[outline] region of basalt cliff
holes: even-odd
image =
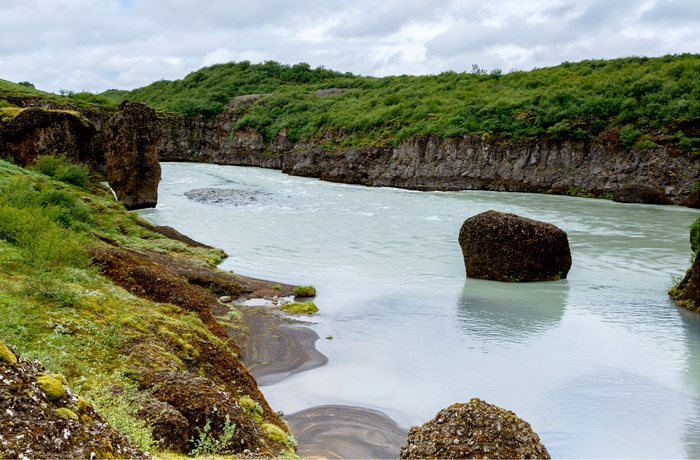
[[[631,185],[653,187],[673,203],[697,207],[697,198],[690,197],[700,181],[700,157],[662,147],[647,150],[624,149],[616,132],[603,132],[598,137],[584,141],[568,141],[556,142],[546,139],[530,141],[510,142],[484,135],[470,135],[457,138],[443,138],[433,135],[415,135],[400,142],[396,146],[340,147],[347,134],[341,131],[329,132],[311,141],[289,142],[284,130],[272,141],[266,142],[258,131],[247,129],[232,132],[232,125],[256,96],[242,96],[234,99],[223,113],[212,119],[166,115],[161,118],[163,134],[158,143],[158,156],[161,161],[186,161],[249,166],[279,169],[288,174],[319,178],[323,180],[372,186],[385,186],[421,190],[484,190],[530,192],[611,197],[618,191]]]

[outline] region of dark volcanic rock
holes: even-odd
[[[94,411],[91,405],[87,404],[66,388],[60,398],[53,397],[42,389],[39,381],[47,375],[48,371],[37,361],[32,362],[20,357],[13,363],[9,363],[5,360],[0,360],[0,458],[48,459],[53,458],[151,458],[134,446],[124,434],[118,432],[110,426],[102,416]]]
[[[173,446],[178,448],[183,445],[182,441],[199,439],[199,433],[208,422],[212,435],[220,438],[228,418],[229,424],[236,424],[236,435],[225,448],[233,453],[241,453],[246,450],[257,453],[268,453],[270,447],[260,442],[265,437],[260,428],[238,402],[238,396],[217,385],[211,380],[184,372],[161,371],[147,374],[142,382],[141,387],[150,391],[154,398],[170,406],[187,420],[186,432],[179,435],[179,441]],[[195,447],[191,442],[189,448]]]
[[[78,112],[66,110],[51,110],[38,107],[30,107],[22,109],[16,109],[17,115],[5,123],[0,122],[0,151],[11,156],[16,164],[23,166],[31,165],[39,155],[55,155],[64,154],[75,162],[91,163],[90,150],[93,138],[97,130],[95,126]]]
[[[402,446],[400,459],[440,458],[445,459],[493,458],[551,458],[547,450],[529,424],[514,413],[482,401],[474,397],[468,404],[455,404],[439,412],[434,419],[420,427],[414,427],[409,431],[407,443]]]
[[[700,257],[696,256],[693,263],[686,273],[683,279],[671,290],[670,294],[679,306],[695,312],[700,313]]]
[[[106,137],[107,141],[107,161],[108,181],[111,187],[115,192],[119,201],[123,202],[127,209],[138,209],[156,206],[158,186],[161,176],[161,170],[156,149],[157,143],[161,135],[160,125],[154,109],[142,104],[126,101],[119,105],[120,111],[109,120]]]
[[[661,191],[651,186],[636,184],[624,186],[614,194],[614,201],[624,203],[658,204],[664,205],[667,204],[673,204]]]
[[[511,214],[494,211],[488,211],[466,219],[460,230],[459,241],[463,253],[467,277],[503,281],[546,281],[566,278],[571,266],[571,257],[567,234],[552,224],[537,221]]]

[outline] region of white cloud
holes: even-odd
[[[685,52],[697,52],[700,48],[700,2],[696,0],[494,0],[487,2],[480,0],[388,0],[381,2],[366,0],[250,0],[193,2],[186,0],[5,0],[0,15],[0,78],[12,81],[32,81],[37,88],[56,92],[60,89],[100,91],[113,87],[128,89],[145,85],[160,79],[178,79],[201,67],[220,62],[247,60],[254,62],[273,60],[288,64],[302,63],[365,75],[432,74],[447,70],[466,71],[475,63],[486,69],[527,69],[558,64],[563,61],[641,55],[653,56]]]

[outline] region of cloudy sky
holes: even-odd
[[[246,60],[256,63],[271,60],[286,64],[305,62],[312,66],[364,75],[436,74],[446,70],[471,71],[473,63],[484,69],[525,70],[587,59],[606,59],[628,56],[658,56],[685,52],[700,53],[700,0],[274,0],[0,0],[0,78],[14,82],[30,81],[39,89],[54,92],[63,90],[100,92],[110,88],[133,89],[160,79],[176,80],[199,68],[216,63]]]

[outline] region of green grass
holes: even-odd
[[[146,429],[135,418],[136,403],[126,400],[112,400],[106,395],[112,385],[129,387],[134,369],[145,368],[185,370],[196,351],[194,344],[204,338],[226,348],[225,344],[211,333],[195,314],[169,304],[154,303],[134,296],[100,275],[98,267],[93,266],[86,248],[108,241],[137,250],[146,249],[183,254],[207,264],[221,256],[222,251],[203,248],[193,248],[150,231],[140,225],[138,216],[125,210],[121,204],[115,202],[109,190],[99,184],[91,183],[76,185],[56,180],[45,174],[22,168],[0,160],[0,319],[0,342],[10,345],[24,358],[41,361],[51,374],[65,375],[69,386],[104,410],[106,418],[144,446],[152,445]],[[56,169],[75,166],[60,157]]]

